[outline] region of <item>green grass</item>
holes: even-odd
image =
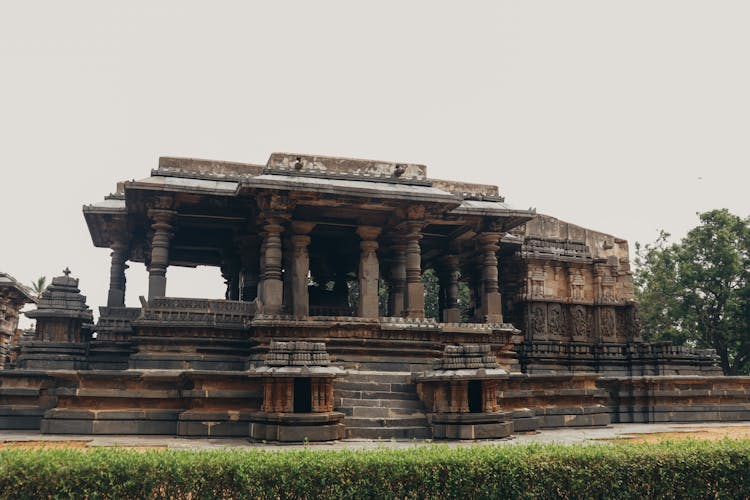
[[[655,444],[475,446],[450,448],[438,445],[368,451],[325,451],[317,450],[285,451],[136,451],[124,449],[57,449],[39,450],[7,449],[0,452],[0,498],[413,498],[750,498],[750,441],[687,441]]]

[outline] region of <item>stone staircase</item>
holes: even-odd
[[[334,383],[334,410],[345,413],[346,438],[376,439],[427,439],[433,437],[425,412],[424,406],[417,396],[416,385],[411,382],[411,372],[371,371],[353,371]]]

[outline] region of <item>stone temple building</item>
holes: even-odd
[[[38,320],[33,338],[23,344],[17,361],[0,372],[0,428],[37,428],[49,433],[154,434],[197,436],[237,436],[276,441],[330,440],[344,438],[494,438],[548,427],[602,425],[617,422],[742,420],[750,418],[749,380],[722,376],[714,352],[644,342],[640,335],[627,241],[508,205],[496,186],[430,179],[424,165],[276,153],[263,165],[163,157],[148,178],[118,183],[116,192],[82,209],[95,246],[111,250],[108,299],[96,323],[76,280],[67,273],[55,279],[30,315]],[[226,287],[225,298],[175,297],[168,293],[169,268],[211,266],[220,268]],[[144,262],[149,274],[148,290],[139,307],[125,306],[127,262]],[[431,289],[437,304],[426,304],[426,275],[436,276]]]

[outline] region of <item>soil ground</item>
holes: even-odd
[[[145,451],[159,449],[255,449],[286,450],[303,448],[313,450],[403,448],[434,445],[433,440],[390,440],[386,441],[372,440],[346,440],[334,442],[284,445],[254,442],[240,438],[187,438],[172,436],[114,436],[52,435],[29,431],[0,431],[0,449],[11,448],[21,448],[25,449],[118,447]],[[616,442],[657,442],[661,440],[692,439],[716,440],[725,438],[736,439],[750,439],[750,422],[732,423],[676,424],[615,424],[605,427],[585,428],[547,429],[540,432],[520,434],[504,440],[472,441],[457,441],[445,442],[446,446],[507,445],[534,443],[550,443],[600,445]]]

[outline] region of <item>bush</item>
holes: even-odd
[[[347,451],[306,450],[300,451],[136,451],[124,449],[61,449],[39,450],[6,449],[0,452],[0,497],[6,498],[390,498],[750,498],[750,481],[744,481],[750,466],[750,441],[724,441],[717,442],[683,442],[648,445],[631,444],[578,446],[543,445],[517,446],[472,446],[452,448],[445,446],[426,446],[403,450]]]

